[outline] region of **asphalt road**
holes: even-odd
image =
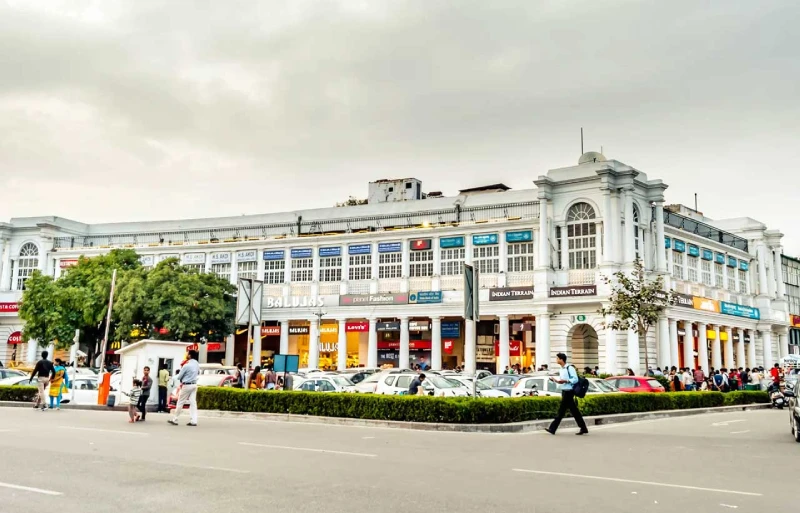
[[[145,424],[129,424],[123,413],[82,411],[39,412],[24,408],[0,408],[0,513],[55,511],[62,513],[111,512],[117,513],[162,511],[203,512],[274,511],[300,513],[323,512],[511,512],[572,513],[579,511],[626,513],[663,512],[768,511],[772,513],[795,511],[798,496],[795,470],[800,448],[790,435],[786,411],[766,410],[706,415],[597,427],[586,437],[573,436],[574,430],[563,429],[555,437],[543,432],[524,434],[478,434],[429,432],[277,422],[201,418],[197,428],[167,425],[167,415],[151,414]]]

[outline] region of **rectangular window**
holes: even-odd
[[[693,256],[687,256],[687,268],[688,274],[687,279],[691,282],[698,282],[698,258]]]
[[[584,269],[594,269],[596,266],[596,223],[580,223],[567,225],[568,252],[569,254],[569,269],[583,270]]]
[[[499,245],[493,245],[489,246],[473,247],[473,262],[479,273],[486,274],[494,274],[499,273]]]
[[[715,273],[715,287],[720,288],[720,289],[724,287],[723,280],[724,280],[723,269],[723,264],[714,263]]]
[[[701,260],[702,272],[702,281],[704,285],[709,286],[713,286],[711,268],[712,262],[705,260]]]
[[[739,293],[746,294],[747,292],[747,271],[741,270],[738,271],[739,279]]]
[[[533,243],[518,243],[516,244],[511,244],[507,245],[508,257],[507,265],[508,263],[507,272],[529,272],[534,270],[534,254]]]
[[[684,257],[683,253],[673,252],[673,270],[672,274],[675,279],[682,280],[684,279]]]
[[[728,272],[728,279],[727,288],[732,292],[736,292],[737,288],[737,282],[736,278],[735,271],[734,269],[729,269]]]
[[[402,275],[402,253],[383,253],[379,255],[379,260],[378,264],[379,270],[379,279],[396,278],[400,278]]]
[[[410,277],[429,277],[433,275],[433,250],[422,250],[420,251],[413,251],[409,253],[410,261]]]
[[[446,249],[441,249],[441,269],[440,274],[443,276],[451,276],[458,275],[463,273],[463,265],[465,258],[465,248],[448,248]]]
[[[320,282],[339,282],[342,278],[342,257],[322,257],[320,260]]]
[[[257,279],[258,269],[258,261],[251,261],[249,262],[237,262],[237,278],[248,279]]]
[[[359,255],[349,255],[349,280],[367,280],[372,278],[372,254],[363,254]]]
[[[291,261],[291,282],[310,282],[313,278],[313,258],[293,258]]]
[[[264,271],[265,269],[264,280],[265,284],[283,284],[285,280],[285,260],[266,260],[264,263]]]
[[[220,278],[230,281],[231,275],[231,263],[219,263],[217,264],[212,264],[211,268],[211,272],[216,275]]]

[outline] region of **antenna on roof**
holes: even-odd
[[[583,127],[580,128],[581,138],[581,155],[583,155],[584,151],[584,140],[583,131]]]
[[[694,209],[696,212],[700,212],[698,210],[698,194],[696,193],[694,193],[694,201],[695,199]]]

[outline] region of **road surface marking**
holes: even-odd
[[[757,493],[718,489],[672,484],[615,478],[565,473],[540,471],[524,469],[511,469],[517,472],[566,477],[616,482],[664,487],[721,493],[761,497],[763,494]]]
[[[83,431],[98,432],[118,434],[132,435],[139,436],[146,436],[150,433],[129,431],[117,430],[110,430],[104,429],[83,427],[67,426],[58,426],[62,429],[80,430]]]
[[[230,473],[248,474],[251,472],[247,470],[220,467],[210,466],[194,465],[178,463],[171,462],[166,464],[170,465],[175,466],[183,468],[204,470],[217,471],[232,472]]]
[[[724,421],[713,423],[712,422],[712,426],[718,427],[721,426],[728,426],[729,424],[741,422],[745,422],[747,420],[745,419],[737,419],[735,420]]]
[[[751,431],[749,430],[746,430],[742,431],[736,431],[730,433],[732,434],[741,434],[748,433]]]
[[[274,449],[291,450],[308,452],[323,453],[342,455],[373,458],[378,456],[375,454],[359,453],[351,452],[330,450],[310,448],[297,447],[273,445],[260,444],[244,442],[239,442],[239,445],[255,447],[270,448]]]
[[[8,488],[13,489],[35,493],[54,496],[59,496],[64,495],[60,492],[55,491],[23,486],[0,482],[0,487]]]
[[[365,440],[371,439],[375,439],[375,437],[371,436],[368,436],[366,437],[361,438]]]

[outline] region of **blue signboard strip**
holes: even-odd
[[[283,260],[285,257],[285,250],[271,250],[269,251],[263,251],[263,260]]]
[[[348,248],[348,254],[352,255],[369,254],[371,253],[371,244],[361,244],[357,245],[350,245]]]
[[[458,236],[456,237],[448,237],[440,238],[439,243],[440,248],[455,248],[464,247],[465,241],[463,236]]]

